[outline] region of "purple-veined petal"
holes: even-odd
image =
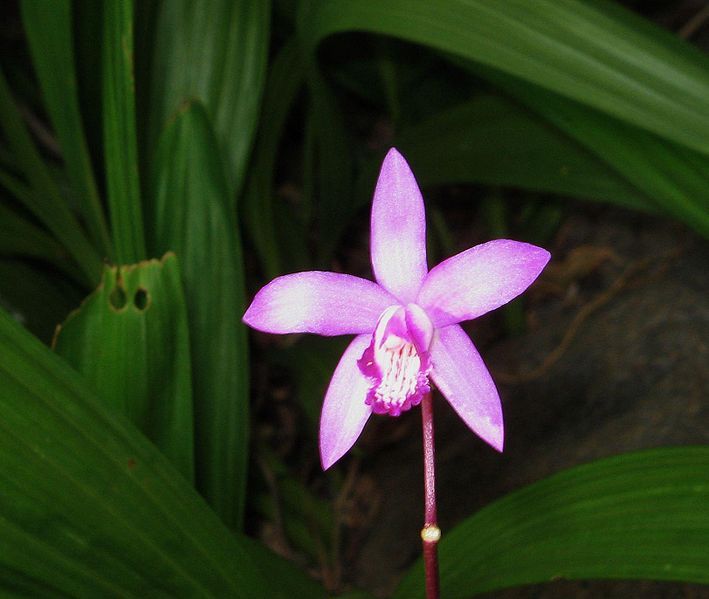
[[[317,271],[309,271],[277,277],[258,292],[243,318],[244,322],[253,328],[269,333],[314,333],[327,336],[350,334],[372,333],[380,315],[388,307],[398,302],[376,283],[350,275]]]
[[[365,404],[366,395],[370,384],[358,367],[357,362],[371,341],[371,335],[359,335],[353,340],[345,351],[332,377],[323,404],[320,423],[320,451],[322,467],[325,471],[344,455],[356,441],[371,413],[371,407]]]
[[[498,451],[503,450],[504,430],[501,404],[496,387],[481,357],[468,336],[459,325],[452,325],[436,331],[431,348],[432,369],[431,376],[435,384],[469,428]]]
[[[403,303],[413,302],[427,272],[425,208],[420,190],[413,174],[406,161],[396,149],[392,148],[384,159],[374,194],[371,218],[371,255],[373,268],[376,280]]]
[[[510,240],[500,239],[481,244],[458,254],[437,265],[428,274],[422,286],[416,303],[424,308],[434,324],[438,328],[478,317],[505,304],[520,294],[536,279],[550,259],[548,250],[529,244]]]

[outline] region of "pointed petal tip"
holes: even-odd
[[[244,313],[241,319],[243,323],[253,328],[254,328],[253,312],[252,308],[253,306],[253,301]]]
[[[329,455],[325,454],[322,447],[320,449],[320,458],[322,470],[326,471],[331,468],[334,464],[339,459]]]
[[[256,330],[263,331],[263,326],[261,325],[257,307],[255,307],[256,299],[255,297],[254,299],[245,312],[240,320],[247,326]]]
[[[500,411],[500,422],[491,422],[488,420],[482,420],[475,422],[466,421],[466,425],[482,440],[498,452],[503,454],[504,448],[504,425],[502,421],[502,416]],[[473,424],[478,426],[473,427]]]
[[[504,449],[504,429],[500,428],[498,433],[495,437],[488,440],[488,443],[496,450],[500,453],[503,453]]]
[[[414,174],[407,160],[395,147],[391,147],[388,151],[383,160],[381,165],[379,178],[384,180],[391,179],[397,181],[401,181],[403,177],[408,183],[410,187],[415,185],[415,192],[420,193]],[[409,189],[409,193],[413,190]]]
[[[384,163],[389,161],[400,160],[406,163],[406,160],[397,148],[392,146],[387,152],[384,159]]]
[[[547,265],[551,258],[551,253],[544,248],[530,244],[530,254],[534,255],[538,264],[540,268],[540,272]]]

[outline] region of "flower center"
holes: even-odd
[[[396,416],[420,403],[424,394],[430,392],[428,377],[430,366],[430,359],[428,351],[432,337],[433,327],[424,311],[414,303],[407,306],[392,306],[382,313],[373,334],[371,343],[358,362],[359,369],[372,383],[365,400],[366,404],[371,406],[374,413]]]

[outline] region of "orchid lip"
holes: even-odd
[[[371,384],[364,402],[370,406],[373,413],[397,416],[420,403],[424,395],[430,391],[428,376],[430,371],[431,363],[428,351],[432,338],[433,326],[423,310],[414,304],[405,306],[391,306],[382,313],[372,336],[371,342],[356,365]]]

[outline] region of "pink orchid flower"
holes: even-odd
[[[497,450],[502,452],[504,431],[500,399],[494,383],[475,346],[458,323],[478,317],[511,301],[534,281],[550,259],[549,251],[530,244],[502,239],[481,244],[455,255],[428,271],[426,252],[425,211],[422,195],[413,174],[404,158],[393,147],[385,157],[376,187],[371,214],[371,259],[377,283],[350,275],[318,271],[302,272],[278,277],[260,290],[242,319],[251,327],[269,333],[312,333],[328,336],[356,334],[338,363],[325,396],[320,423],[320,452],[323,469],[328,469],[352,447],[372,413],[396,416],[419,404],[433,382],[470,429]]]

